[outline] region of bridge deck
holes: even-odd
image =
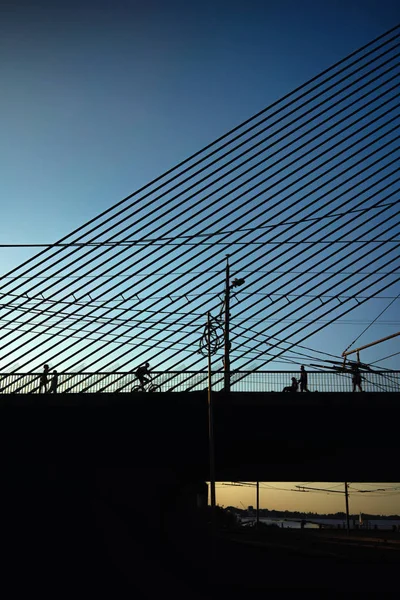
[[[400,455],[399,426],[397,411],[400,395],[368,393],[329,394],[217,393],[213,395],[216,480],[282,481],[301,480],[332,481],[396,481],[398,477],[398,460]],[[114,394],[3,395],[0,400],[3,407],[1,423],[1,442],[7,455],[28,460],[80,462],[102,465],[124,465],[137,469],[163,469],[187,479],[209,479],[208,407],[206,393]]]

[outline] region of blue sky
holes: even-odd
[[[2,213],[0,229],[2,243],[40,244],[53,242],[107,208],[339,60],[400,22],[400,9],[397,2],[364,0],[329,3],[287,0],[268,2],[252,0],[227,2],[99,2],[39,3],[17,2],[2,5],[0,61],[4,85],[0,100],[2,135],[0,140]],[[397,288],[382,300],[358,309],[356,317],[338,319],[331,342],[331,353],[338,356],[356,338],[360,346],[398,331],[398,301],[387,307]],[[3,274],[36,252],[33,248],[0,248],[0,261]],[[368,363],[397,351],[397,338],[363,356]],[[221,254],[221,275],[215,273],[218,263],[209,250],[213,284],[223,273],[223,250]],[[358,334],[385,308],[384,316],[361,339]],[[312,347],[326,347],[324,333],[313,336]],[[243,209],[234,225],[240,226],[248,216]],[[398,368],[396,357],[385,362],[385,368]],[[299,277],[296,287],[302,294],[308,289]],[[241,297],[258,291],[254,283]],[[239,306],[233,316],[240,323]],[[236,270],[246,265],[237,259]],[[254,268],[262,268],[263,262],[259,259]],[[207,220],[212,228],[213,213]],[[359,266],[367,265],[367,259],[362,259]],[[169,224],[166,219],[163,225],[166,232]],[[344,261],[349,250],[342,251]],[[249,320],[249,312],[241,318]],[[312,252],[303,252],[304,259]]]
[[[40,244],[54,242],[284,95],[400,22],[400,4],[393,0],[340,0],[328,3],[314,0],[240,1],[102,1],[92,2],[3,2],[0,9],[0,70],[3,82],[0,97],[1,131],[0,146],[2,217],[0,221],[0,238],[3,244]],[[340,320],[329,343],[334,353],[338,354],[390,303],[388,299],[357,312],[357,323]],[[359,343],[366,343],[399,330],[398,300]],[[33,248],[0,248],[0,264],[2,274],[36,253]],[[399,337],[364,357],[371,361],[398,351]],[[309,345],[326,350],[326,339],[323,334],[315,336]],[[385,367],[398,368],[398,358],[386,362]]]
[[[0,147],[2,174],[0,185],[2,200],[1,238],[5,241],[27,243],[51,242],[114,203],[341,58],[396,24],[400,16],[398,2],[360,0],[330,2],[283,0],[278,2],[246,1],[181,2],[177,1],[100,2],[18,2],[2,3],[0,26],[0,62],[2,77],[0,105],[2,120]],[[30,254],[30,250],[5,250],[0,258],[4,269]]]
[[[4,83],[0,106],[3,122],[0,144],[2,209],[0,236],[3,243],[40,244],[54,242],[262,109],[398,23],[400,10],[396,2],[361,1],[326,3],[307,1],[253,2],[131,2],[13,3],[2,5],[1,32],[1,67]],[[337,356],[356,338],[360,345],[389,335],[398,330],[398,301],[387,308],[394,292],[357,310],[357,317],[338,319],[331,342],[331,353]],[[34,254],[34,248],[4,248],[0,250],[2,273]],[[369,362],[397,352],[397,338],[362,357]],[[223,249],[220,260],[213,258],[210,249],[210,272],[214,283],[223,273]],[[384,316],[360,339],[358,334],[384,309]],[[239,208],[235,216],[235,227],[246,223],[247,211]],[[324,333],[313,336],[312,347],[326,347]],[[256,283],[241,295],[249,307]],[[168,230],[169,221],[158,217],[159,234]],[[305,294],[308,284],[298,277],[297,290]],[[385,368],[398,368],[396,357],[385,362]],[[305,270],[313,263],[305,261],[312,251],[303,252]],[[238,271],[247,265],[239,258],[235,266]],[[264,267],[260,258],[254,264],[255,269]],[[209,214],[207,224],[213,227],[213,213]],[[247,206],[257,206],[258,200],[249,200]],[[227,214],[223,228],[232,225]],[[233,316],[240,323],[239,306]],[[203,281],[201,291],[206,292],[208,283]],[[184,231],[183,225],[176,224],[176,231]],[[248,320],[251,313],[243,313],[242,319]],[[294,291],[290,280],[285,289]],[[262,358],[251,365],[262,365]],[[273,194],[279,199],[279,187]],[[270,292],[276,291],[271,280]],[[363,258],[360,267],[368,264]]]

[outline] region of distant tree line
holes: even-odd
[[[264,509],[265,508],[259,510],[259,516],[266,518],[294,518],[303,519],[320,518],[344,520],[346,519],[346,512],[328,513],[302,512],[298,511],[289,511],[287,510],[283,511]],[[362,513],[363,520],[400,520],[400,516],[396,514],[392,515],[378,515],[366,513]],[[226,510],[238,516],[246,517],[255,515],[255,508],[251,511],[231,506],[230,506],[226,508]],[[359,513],[349,515],[351,519],[359,519]]]

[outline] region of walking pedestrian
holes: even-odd
[[[362,379],[358,363],[354,363],[352,366],[353,375],[352,378],[353,388],[353,392],[357,392],[356,391],[357,386],[362,393],[362,388],[361,383]]]
[[[301,365],[300,372],[300,380],[299,378],[298,382],[300,385],[300,392],[304,391],[309,392],[308,385],[308,375],[306,370],[305,369],[304,365]]]
[[[57,393],[58,383],[58,374],[57,370],[53,370],[53,376],[51,380],[49,392],[52,393],[56,394]]]
[[[42,387],[44,389],[44,393],[47,393],[48,377],[49,370],[49,366],[48,364],[44,364],[43,368],[43,372],[40,378],[39,393],[43,392],[42,391]]]

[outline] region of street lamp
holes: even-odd
[[[230,351],[231,347],[230,338],[230,293],[232,288],[240,286],[245,283],[245,279],[241,278],[234,278],[230,284],[230,274],[229,255],[227,255],[226,260],[225,292],[224,305],[224,392],[230,392]]]
[[[216,511],[215,476],[215,458],[214,435],[213,410],[212,379],[212,373],[211,356],[215,354],[222,346],[222,340],[218,332],[222,325],[222,313],[224,312],[223,340],[224,350],[224,390],[230,392],[230,341],[229,336],[230,314],[230,293],[231,289],[244,284],[246,280],[235,278],[230,284],[230,279],[229,256],[227,254],[226,261],[225,294],[224,301],[218,318],[213,318],[209,311],[207,314],[207,321],[204,333],[200,341],[200,353],[207,356],[208,362],[208,418],[209,440],[210,485],[211,515],[212,525],[213,531],[215,527]]]

